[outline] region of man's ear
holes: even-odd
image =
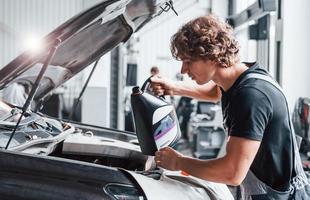
[[[216,61],[210,60],[212,66],[213,65],[216,67],[223,67]]]

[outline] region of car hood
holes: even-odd
[[[16,82],[24,84],[33,85],[38,74],[50,50],[57,39],[61,39],[61,43],[58,47],[57,50],[46,71],[35,96],[35,100],[42,98],[51,91],[72,77],[105,54],[120,43],[127,41],[130,36],[154,17],[164,12],[162,8],[168,0],[106,0],[76,15],[61,25],[42,39],[43,47],[40,52],[28,51],[24,52],[0,70],[0,89],[3,89],[11,83]]]

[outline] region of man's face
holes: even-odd
[[[188,74],[188,75],[191,79],[196,81],[197,84],[201,85],[206,83],[210,81],[214,75],[216,70],[216,65],[211,61],[199,60],[195,61],[187,60],[183,60],[182,63],[181,73],[184,74]]]

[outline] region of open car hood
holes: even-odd
[[[0,70],[0,90],[12,83],[15,82],[33,85],[38,74],[47,56],[56,39],[60,39],[61,43],[58,48],[46,71],[34,98],[36,100],[42,98],[54,89],[72,77],[119,44],[126,41],[132,34],[138,30],[145,24],[154,17],[164,12],[161,8],[168,0],[106,0],[78,14],[67,21],[43,38],[42,42],[44,47],[38,54],[30,50],[23,53]]]

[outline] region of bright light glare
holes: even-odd
[[[40,52],[38,51],[42,50],[42,45],[39,39],[37,38],[39,37],[33,36],[29,36],[29,38],[28,36],[24,42],[24,44],[25,48],[34,52]]]

